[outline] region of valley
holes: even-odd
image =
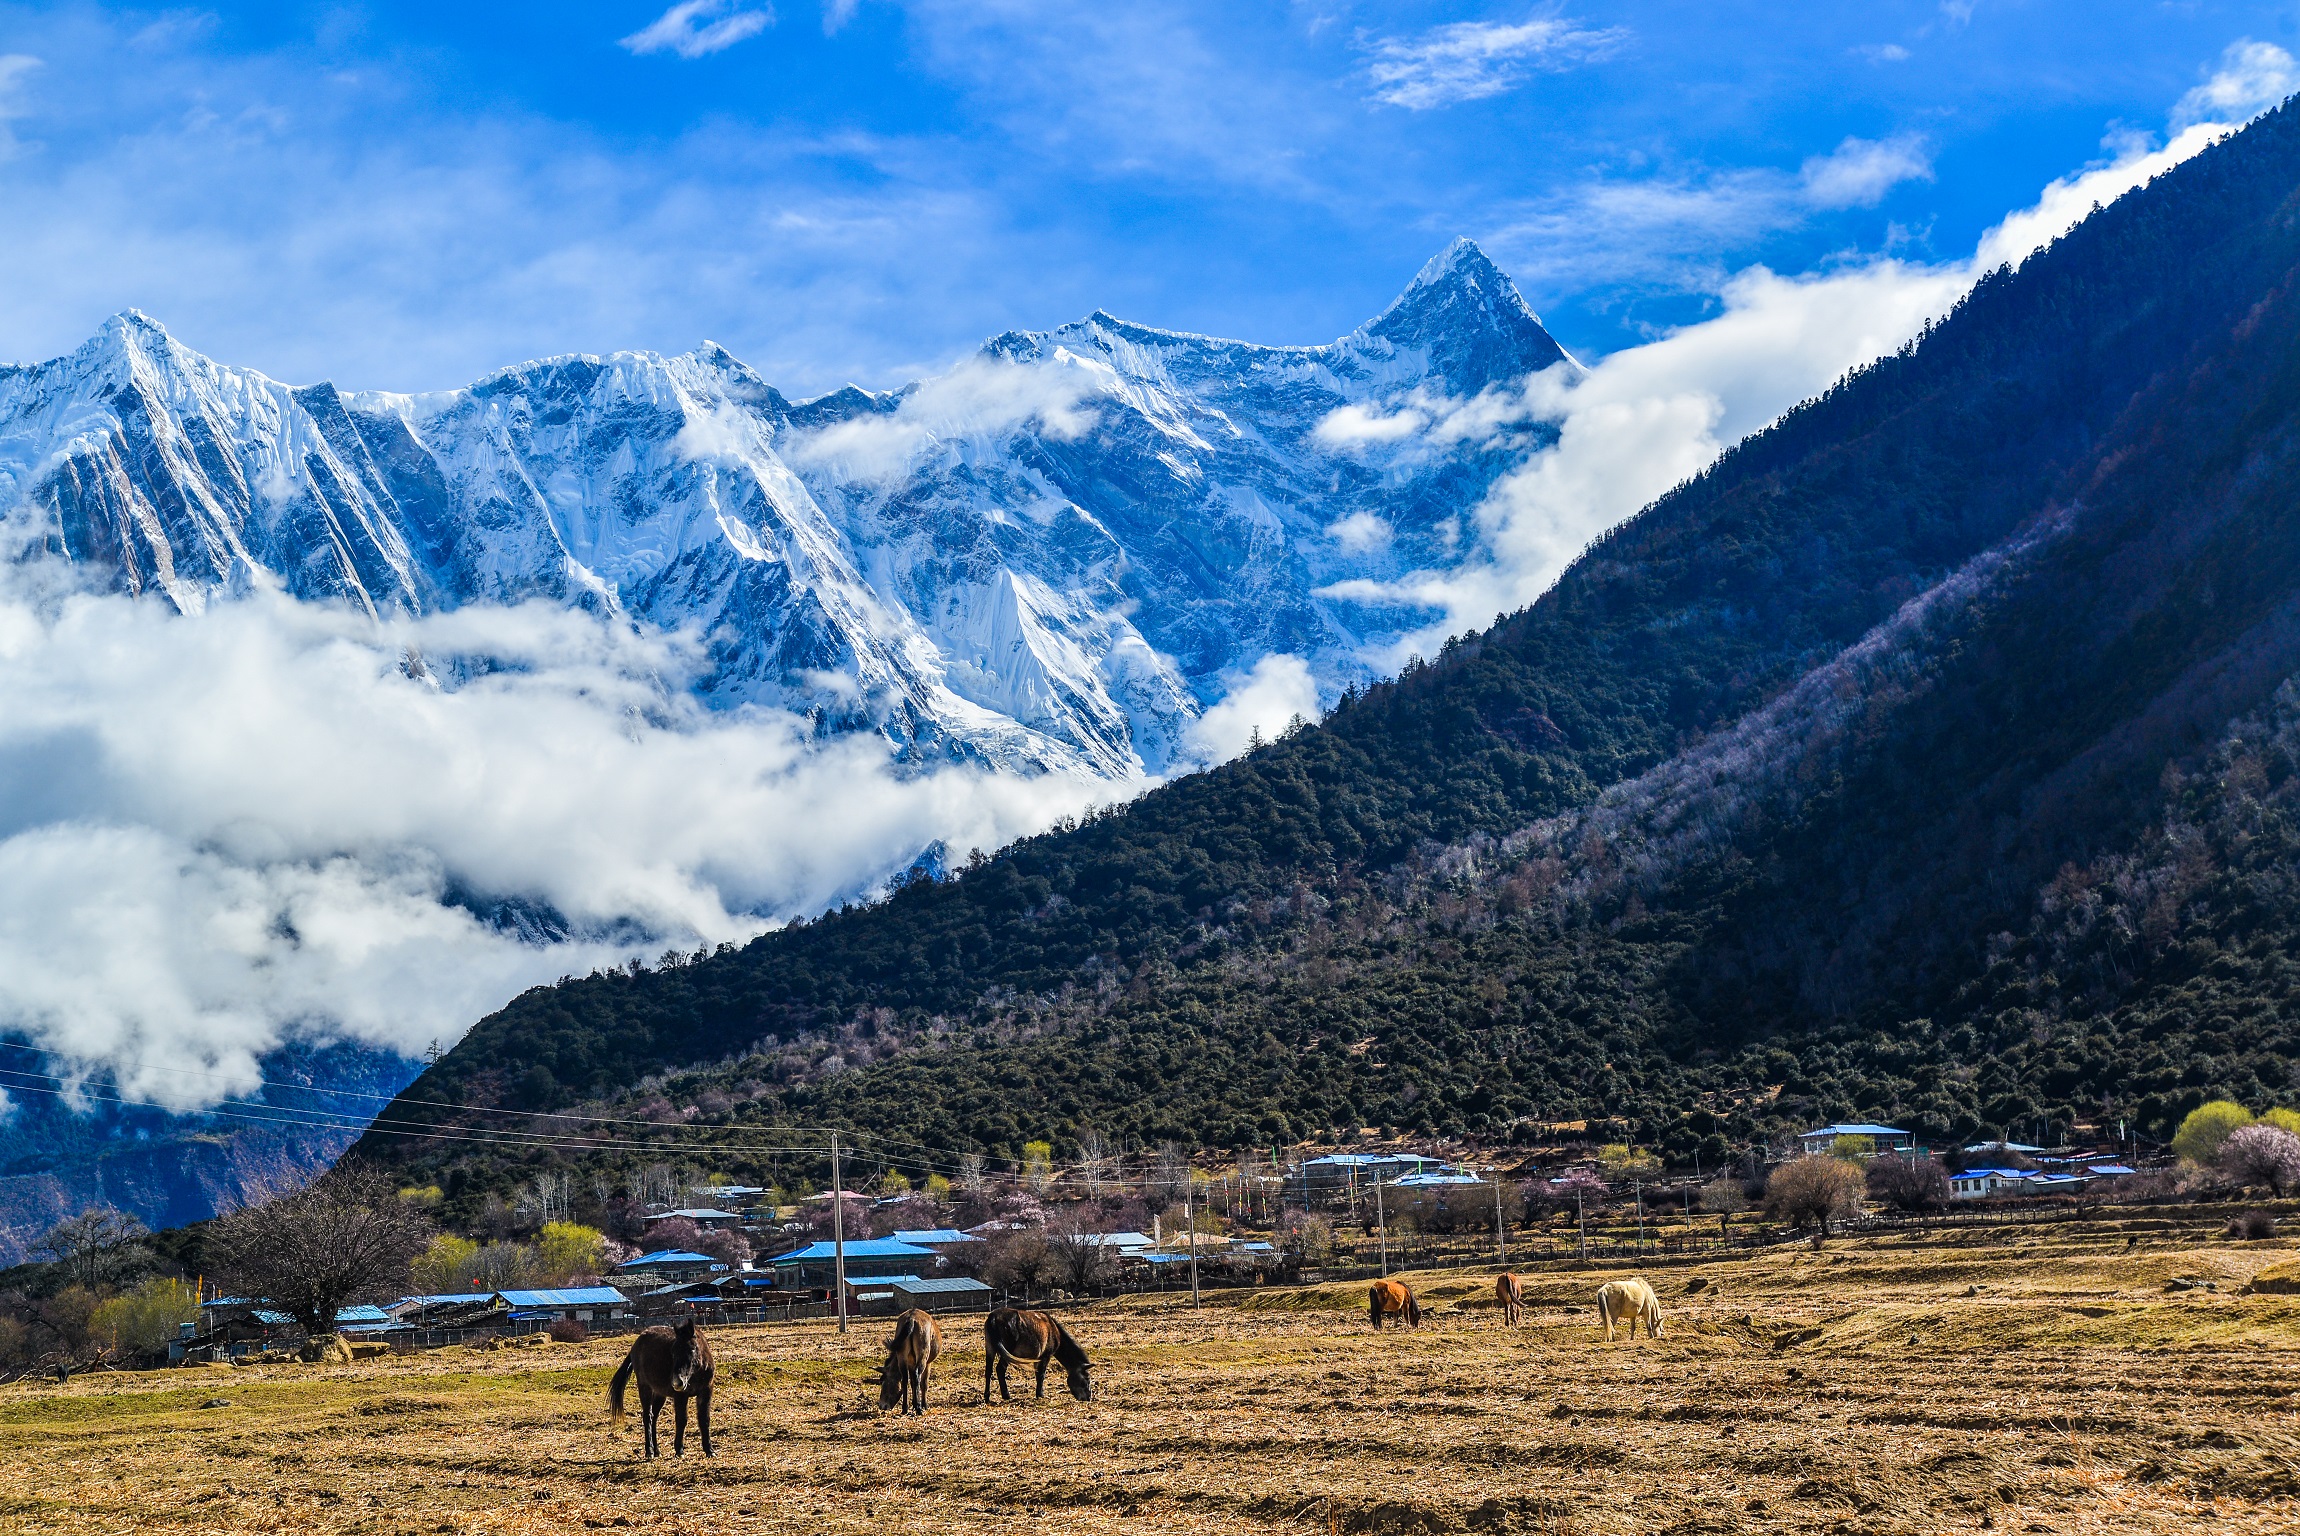
[[[622,1528],[666,1532],[859,1532],[940,1525],[1067,1533],[1136,1531],[1678,1533],[2027,1531],[2127,1533],[2288,1530],[2300,1511],[2300,1432],[2290,1379],[2300,1336],[2300,1296],[2242,1294],[2250,1274],[2295,1252],[2291,1239],[2233,1245],[2174,1218],[1841,1241],[1648,1271],[1664,1301],[1666,1338],[1605,1346],[1588,1297],[1613,1270],[1549,1264],[1530,1271],[1526,1325],[1504,1330],[1484,1271],[1411,1274],[1431,1308],[1419,1330],[1368,1331],[1362,1283],[1210,1292],[1202,1312],[1170,1293],[1061,1309],[1095,1361],[1098,1399],[980,1405],[979,1324],[956,1316],[921,1420],[879,1414],[873,1377],[885,1319],[863,1319],[843,1340],[828,1321],[719,1330],[716,1457],[637,1461],[635,1430],[609,1435],[602,1400],[617,1341],[426,1354],[339,1367],[280,1365],[119,1374],[0,1387],[0,1443],[20,1471],[0,1501],[7,1529],[520,1533]],[[2219,1290],[2167,1293],[2174,1278],[2214,1279]]]

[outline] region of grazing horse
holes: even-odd
[[[1410,1326],[1418,1328],[1423,1313],[1410,1287],[1396,1280],[1383,1280],[1372,1284],[1369,1293],[1370,1323],[1378,1332],[1386,1315],[1397,1315]]]
[[[1663,1338],[1662,1316],[1657,1296],[1649,1285],[1641,1279],[1609,1282],[1598,1289],[1597,1300],[1608,1343],[1614,1342],[1616,1325],[1626,1321],[1629,1339],[1635,1340],[1639,1323],[1643,1323],[1650,1338]]]
[[[626,1385],[636,1376],[643,1423],[644,1457],[659,1456],[658,1414],[666,1397],[674,1404],[674,1455],[682,1455],[689,1396],[694,1397],[703,1456],[711,1456],[710,1406],[714,1366],[713,1351],[689,1319],[672,1328],[652,1326],[640,1332],[610,1381],[609,1406],[613,1424],[619,1429],[623,1420]]]
[[[999,1308],[986,1318],[983,1402],[988,1403],[994,1368],[1002,1401],[1011,1399],[1006,1371],[1011,1361],[1030,1361],[1036,1364],[1036,1395],[1042,1399],[1049,1362],[1059,1362],[1065,1370],[1067,1388],[1078,1401],[1090,1401],[1094,1394],[1089,1375],[1089,1362],[1082,1348],[1055,1317],[1046,1311]]]
[[[1497,1277],[1495,1289],[1498,1303],[1502,1310],[1505,1326],[1514,1328],[1521,1322],[1524,1293],[1523,1282],[1514,1273],[1506,1272]]]
[[[903,1412],[923,1415],[930,1369],[939,1352],[939,1330],[930,1313],[914,1307],[901,1314],[890,1342],[881,1380],[880,1407],[882,1411],[900,1406]]]

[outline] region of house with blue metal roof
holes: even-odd
[[[888,1278],[933,1270],[941,1257],[930,1247],[890,1238],[849,1241],[844,1244],[845,1270],[848,1278]],[[833,1285],[837,1269],[833,1242],[820,1241],[767,1260],[779,1284],[810,1288],[827,1288]]]
[[[741,1227],[745,1219],[741,1213],[712,1207],[689,1207],[647,1215],[644,1219],[648,1225],[671,1220],[686,1220],[705,1231],[735,1230]]]
[[[891,1239],[941,1251],[964,1248],[968,1245],[980,1245],[986,1240],[976,1235],[955,1228],[898,1230],[890,1234]]]
[[[1839,1140],[1847,1138],[1863,1138],[1872,1142],[1876,1151],[1903,1151],[1915,1147],[1913,1134],[1895,1127],[1864,1123],[1837,1123],[1803,1133],[1797,1138],[1805,1155],[1824,1155],[1833,1151]]]
[[[546,1289],[505,1289],[494,1294],[509,1307],[512,1321],[571,1320],[587,1323],[607,1321],[631,1315],[631,1305],[620,1291],[607,1286]]]
[[[615,1265],[614,1273],[653,1283],[659,1279],[690,1278],[731,1268],[725,1262],[712,1256],[679,1250],[660,1250]]]

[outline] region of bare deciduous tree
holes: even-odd
[[[370,1165],[346,1162],[304,1190],[222,1216],[210,1227],[204,1246],[211,1268],[227,1285],[290,1316],[310,1336],[330,1332],[339,1309],[366,1296],[388,1294],[407,1279],[411,1262],[426,1249],[433,1231],[429,1219],[397,1195],[395,1182]]]
[[[1077,1220],[1068,1220],[1048,1227],[1045,1236],[1047,1264],[1053,1282],[1077,1294],[1084,1294],[1103,1283],[1110,1275],[1114,1266],[1112,1249],[1100,1240],[1100,1234],[1089,1231]]]
[[[1173,1142],[1159,1144],[1149,1172],[1150,1193],[1155,1200],[1169,1202],[1180,1201],[1190,1188],[1191,1169],[1188,1155]]]
[[[1089,1127],[1080,1133],[1079,1169],[1089,1197],[1096,1200],[1100,1199],[1111,1176],[1112,1155],[1109,1143],[1099,1132]]]
[[[961,1189],[971,1196],[980,1196],[986,1187],[986,1157],[978,1152],[968,1152],[960,1155],[958,1162],[958,1181]]]
[[[1861,1171],[1843,1160],[1825,1155],[1808,1155],[1776,1169],[1768,1182],[1764,1206],[1767,1216],[1799,1226],[1818,1225],[1820,1238],[1829,1235],[1831,1218],[1857,1215],[1865,1185]]]
[[[132,1215],[108,1208],[92,1208],[51,1228],[35,1243],[33,1253],[46,1256],[74,1283],[93,1290],[116,1281],[146,1257],[138,1242],[149,1233],[144,1224]]]

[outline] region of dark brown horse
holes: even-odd
[[[899,1403],[903,1411],[923,1415],[930,1369],[939,1352],[939,1330],[931,1314],[915,1307],[899,1315],[881,1376],[880,1410],[894,1409]]]
[[[1010,1399],[1006,1370],[1012,1361],[1030,1361],[1036,1364],[1036,1395],[1042,1399],[1049,1363],[1058,1362],[1063,1366],[1070,1395],[1083,1402],[1094,1396],[1086,1353],[1055,1317],[1044,1311],[1001,1308],[990,1313],[986,1321],[983,1399],[987,1404],[994,1370],[1002,1401]]]
[[[1418,1329],[1422,1313],[1411,1288],[1397,1280],[1382,1280],[1374,1283],[1369,1290],[1369,1308],[1371,1324],[1378,1332],[1385,1316],[1396,1315],[1409,1325]]]
[[[609,1404],[612,1421],[619,1430],[623,1420],[626,1384],[636,1377],[643,1421],[644,1456],[659,1456],[658,1414],[666,1397],[674,1403],[674,1455],[682,1455],[689,1396],[694,1398],[703,1456],[711,1456],[710,1406],[714,1366],[713,1351],[689,1320],[672,1327],[652,1326],[641,1331],[610,1381]]]
[[[1495,1290],[1498,1303],[1502,1309],[1505,1325],[1514,1328],[1520,1323],[1523,1307],[1524,1289],[1523,1282],[1513,1273],[1505,1272],[1497,1277]]]

